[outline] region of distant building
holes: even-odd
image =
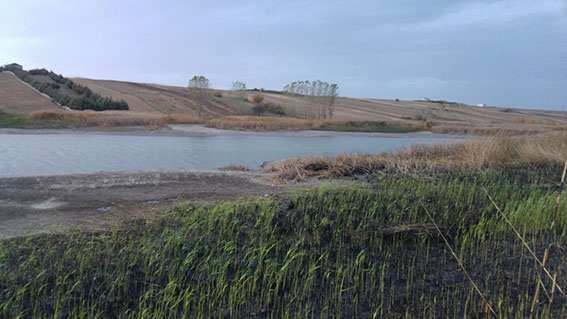
[[[3,67],[10,68],[16,68],[22,70],[23,68],[23,66],[19,64],[15,63],[10,63],[12,64],[8,64]]]
[[[482,104],[478,104],[475,106],[480,107],[484,107],[487,105],[480,103]]]

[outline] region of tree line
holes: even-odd
[[[27,83],[39,91],[49,96],[59,104],[75,110],[92,110],[96,111],[113,110],[129,110],[128,104],[124,100],[116,101],[93,92],[88,87],[74,83],[72,80],[61,75],[45,69],[34,69],[27,71],[16,68],[3,66],[0,71],[9,71],[15,74],[18,78]],[[42,82],[34,80],[34,76],[48,76],[54,82]],[[66,94],[60,89],[64,86],[73,91],[77,96]]]
[[[282,93],[301,98],[304,98],[315,105],[317,110],[317,118],[332,118],[334,113],[334,103],[339,92],[338,84],[330,84],[327,82],[319,80],[313,81],[306,80],[304,81],[295,81],[284,86]]]
[[[269,91],[272,93],[280,93],[304,99],[311,104],[310,107],[305,109],[310,115],[310,117],[321,118],[332,118],[334,113],[334,104],[339,93],[339,89],[338,85],[319,80],[312,81],[307,80],[303,81],[295,81],[285,86],[282,91]],[[199,104],[203,104],[207,95],[206,90],[211,87],[209,79],[202,75],[195,75],[189,81],[188,86],[189,92],[197,98]],[[231,91],[228,96],[233,106],[237,107],[243,111],[245,107],[240,107],[241,101],[246,99],[246,91],[258,91],[257,89],[249,90],[244,82],[240,81],[234,81],[231,86]],[[267,112],[284,115],[286,113],[283,107],[271,107],[267,104],[262,104],[263,98],[261,102],[254,99],[262,96],[257,94],[253,98],[251,102],[255,105],[251,111],[257,115]]]

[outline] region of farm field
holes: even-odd
[[[306,99],[270,91],[246,91],[238,92],[223,90],[209,89],[205,98],[199,98],[183,87],[130,82],[76,78],[72,81],[89,89],[103,97],[127,102],[129,111],[108,111],[82,115],[93,111],[78,111],[64,110],[49,99],[9,73],[0,73],[0,79],[5,83],[0,90],[0,111],[6,114],[16,114],[25,116],[18,121],[11,119],[0,120],[0,123],[10,123],[14,126],[32,128],[95,126],[165,126],[169,123],[203,123],[210,127],[241,130],[292,130],[323,129],[341,131],[397,132],[418,131],[431,131],[435,133],[490,135],[502,130],[519,133],[535,133],[564,129],[567,124],[567,112],[490,107],[479,107],[443,102],[434,102],[338,97],[334,104],[333,119],[319,117],[317,113],[320,107]],[[252,101],[255,96],[260,96],[265,113],[261,117],[254,113],[255,105]],[[79,118],[89,117],[90,122]],[[37,116],[44,121],[36,121]],[[62,122],[60,117],[67,117]],[[46,113],[59,113],[50,115]]]

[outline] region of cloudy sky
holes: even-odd
[[[567,109],[567,0],[427,1],[415,0],[375,1],[180,1],[118,0],[81,1],[49,0],[0,0],[0,64],[18,62],[26,68],[45,67],[68,76],[148,82],[185,86],[192,75],[202,74],[208,77],[215,88],[229,88],[232,81],[241,80],[250,88],[280,89],[293,80],[318,79],[339,84],[341,96],[412,99],[427,97],[477,104],[553,109]]]

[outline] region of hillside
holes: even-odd
[[[129,110],[127,103],[121,100],[116,101],[108,97],[104,97],[91,91],[88,87],[80,85],[65,77],[52,71],[41,69],[24,70],[21,65],[15,64],[0,66],[0,72],[7,72],[13,74],[24,84],[32,87],[37,91],[46,96],[60,106],[75,110],[92,110],[96,111],[115,110]]]
[[[8,113],[17,114],[25,114],[41,110],[54,110],[61,109],[50,98],[41,94],[30,86],[27,85],[20,81],[14,74],[6,72],[0,72],[0,110]]]
[[[434,127],[434,131],[441,133],[462,133],[489,131],[500,129],[531,130],[556,129],[567,125],[567,112],[489,107],[479,107],[448,103],[376,99],[363,99],[340,97],[335,102],[333,120],[346,121],[378,121],[407,123],[430,127]],[[254,104],[250,102],[254,95],[261,95],[267,110],[263,115],[282,116],[315,119],[318,106],[304,99],[274,92],[208,90],[206,98],[200,100],[184,87],[117,81],[74,78],[73,82],[90,90],[95,94],[117,101],[122,100],[126,102],[130,110],[123,113],[155,115],[186,114],[206,120],[234,115],[252,115]],[[9,73],[0,73],[0,106],[7,113],[24,114],[42,110],[52,110],[61,109],[47,97]]]
[[[183,87],[168,86],[118,81],[98,80],[94,80],[82,78],[74,78],[75,82],[88,87],[96,93],[116,99],[124,99],[130,107],[131,111],[168,114],[174,114],[178,113],[198,115],[200,110],[200,117],[207,119],[237,114],[233,108],[229,107],[227,101],[221,97],[216,97],[212,96],[201,104]]]
[[[438,126],[482,127],[489,128],[524,126],[530,128],[549,126],[567,126],[567,112],[508,108],[466,106],[457,104],[414,101],[375,99],[361,99],[341,97],[336,100],[333,119],[353,121],[384,121],[433,122]],[[99,94],[127,101],[132,111],[139,112],[170,113],[186,113],[198,115],[199,104],[188,92],[186,87],[169,86],[118,81],[111,81],[76,78],[74,81],[89,88]],[[263,92],[240,92],[237,97],[232,91],[218,90],[211,90],[209,99],[204,103],[201,112],[201,117],[207,119],[238,114],[251,114],[254,105],[248,101],[254,94],[261,94],[264,98],[264,103],[282,108],[289,117],[308,117],[314,106],[303,99],[280,94]]]

